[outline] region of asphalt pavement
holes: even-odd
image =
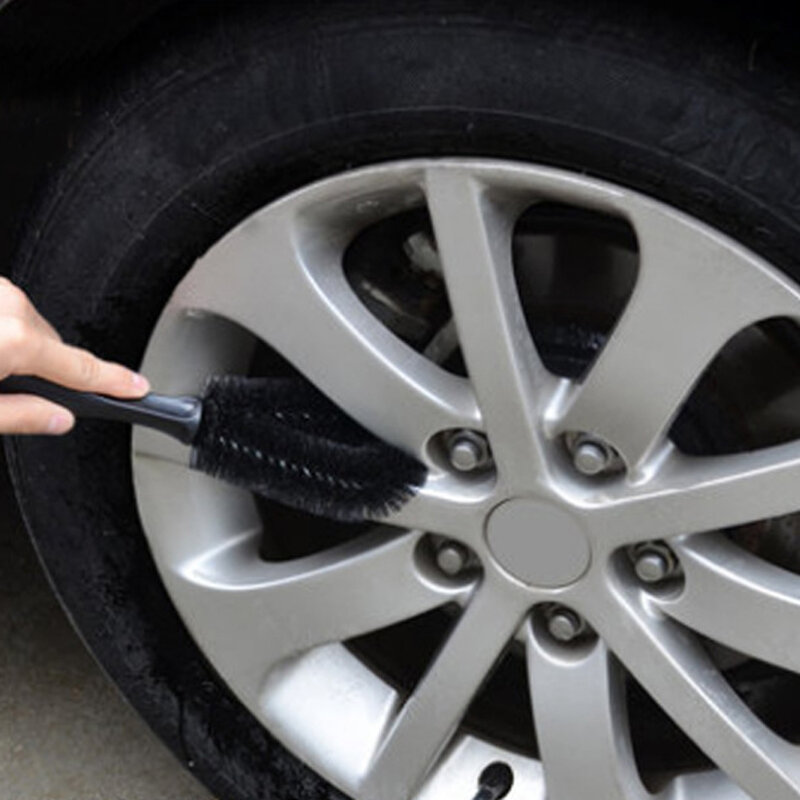
[[[0,507],[3,521],[0,527],[0,799],[5,800],[214,800],[150,732],[101,672],[72,629],[48,585],[28,539],[10,501],[4,466],[0,463]]]

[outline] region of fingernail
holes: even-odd
[[[148,379],[142,375],[137,373],[132,373],[132,383],[136,389],[138,389],[144,392],[150,390],[150,385]]]
[[[67,413],[54,413],[48,421],[47,432],[51,434],[62,434],[70,430],[73,424],[73,416]]]

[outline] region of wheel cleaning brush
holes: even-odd
[[[364,429],[303,378],[249,378],[237,376],[212,377],[208,382],[203,397],[171,397],[152,393],[139,400],[124,400],[74,391],[34,377],[12,376],[0,382],[0,392],[37,395],[66,407],[78,417],[119,421],[151,427],[192,446],[191,467],[293,508],[337,520],[352,522],[386,515],[406,502],[425,480],[426,468],[421,462]]]

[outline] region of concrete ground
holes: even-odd
[[[0,510],[0,724],[0,799],[5,800],[214,800],[178,763],[123,700],[92,660],[68,623],[48,585],[16,514],[11,514],[4,465],[0,464]]]

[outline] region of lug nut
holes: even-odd
[[[547,620],[547,627],[548,631],[553,638],[560,642],[565,643],[571,642],[583,633],[585,629],[585,623],[581,617],[570,609],[562,607],[552,611]]]
[[[490,459],[490,455],[487,440],[482,434],[469,430],[462,430],[452,435],[448,443],[448,457],[452,467],[461,472],[471,472],[486,466]]]
[[[585,439],[578,442],[573,452],[573,462],[576,469],[583,475],[592,476],[598,475],[608,469],[613,459],[613,455],[608,447],[601,443],[591,439]]]
[[[457,542],[449,541],[442,544],[436,552],[436,563],[439,569],[445,574],[450,577],[456,577],[465,567],[469,559],[469,553],[467,548]]]
[[[678,565],[675,557],[671,550],[665,545],[660,543],[651,543],[642,546],[635,551],[634,558],[634,570],[638,578],[645,583],[652,584],[658,583],[667,579],[675,574]]]

